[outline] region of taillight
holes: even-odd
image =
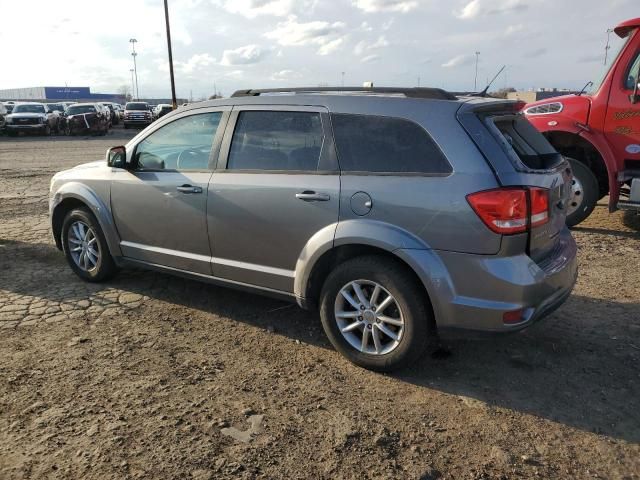
[[[534,187],[529,189],[531,201],[531,226],[533,227],[545,224],[549,219],[549,191],[542,188]]]
[[[530,188],[503,188],[478,192],[467,196],[467,200],[473,209],[490,230],[500,234],[513,234],[525,232],[530,226],[537,226],[545,223],[549,220],[548,209],[548,190],[534,187]]]

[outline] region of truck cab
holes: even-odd
[[[567,222],[570,226],[577,225],[589,216],[598,200],[609,194],[609,210],[626,209],[640,210],[640,104],[639,81],[640,59],[640,17],[620,23],[614,30],[615,34],[622,39],[622,44],[601,79],[592,83],[591,88],[579,94],[561,96],[527,104],[523,110],[529,121],[540,131],[558,151],[570,159],[574,175],[571,200],[568,210]]]

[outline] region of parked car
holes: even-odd
[[[20,132],[34,132],[46,135],[50,135],[58,126],[59,117],[47,108],[45,104],[32,102],[15,103],[12,113],[5,117],[7,133],[11,136],[15,136]]]
[[[66,115],[67,120],[65,133],[68,135],[73,135],[91,133],[99,135],[104,135],[108,132],[109,118],[110,115],[107,108],[95,103],[77,103],[68,107]]]
[[[149,109],[149,104],[145,102],[129,102],[125,105],[124,118],[123,122],[125,130],[132,126],[140,126],[145,127],[151,124],[153,120],[152,115]]]
[[[66,123],[65,111],[66,109],[65,105],[61,103],[47,103],[46,106],[49,112],[54,114],[56,118],[56,125],[54,131],[57,133],[61,133],[65,131]]]
[[[15,103],[12,103],[6,102],[4,105],[7,111],[7,114],[13,113],[12,112],[15,105]]]
[[[65,107],[65,111],[69,106],[76,104],[78,102],[73,102],[68,101],[64,102],[59,102]]]
[[[111,124],[114,125],[118,125],[120,120],[119,115],[118,117],[117,112],[114,104],[110,102],[101,102],[101,104],[108,108],[110,112]]]
[[[172,105],[168,104],[160,104],[156,107],[155,114],[156,119],[158,119],[174,110],[173,109]]]
[[[5,117],[8,113],[7,109],[6,108],[2,102],[0,102],[0,131],[4,131],[6,120],[5,122]]]
[[[123,107],[119,104],[113,104],[116,115],[118,119],[118,123],[123,120],[124,114]]]
[[[375,370],[392,370],[415,360],[441,326],[493,331],[516,331],[534,323],[562,304],[571,292],[577,276],[576,245],[565,223],[572,174],[566,161],[517,111],[519,105],[512,101],[457,96],[439,89],[354,89],[355,95],[340,87],[341,94],[330,88],[275,90],[237,92],[231,99],[207,101],[169,113],[126,145],[109,149],[105,160],[57,173],[51,181],[51,223],[56,245],[63,250],[71,269],[82,279],[95,283],[112,277],[120,267],[134,265],[293,300],[305,308],[318,308],[325,332],[336,349],[354,363]]]

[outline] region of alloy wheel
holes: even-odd
[[[85,223],[81,221],[75,221],[70,226],[68,232],[68,243],[69,251],[74,262],[80,269],[88,272],[94,270],[100,262],[100,248],[97,237],[93,229]]]
[[[388,290],[376,282],[368,280],[354,280],[343,286],[337,295],[334,308],[334,314],[339,330],[346,341],[354,348],[363,353],[374,355],[382,355],[390,353],[398,347],[402,339],[405,326],[404,317],[398,303]]]

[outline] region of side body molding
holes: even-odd
[[[111,254],[115,257],[121,257],[120,240],[116,229],[111,210],[102,198],[93,190],[84,184],[76,182],[70,182],[62,185],[56,192],[50,203],[50,215],[52,219],[56,210],[65,200],[70,199],[78,200],[87,205],[95,216],[99,223],[105,236]],[[108,193],[108,184],[105,187]]]

